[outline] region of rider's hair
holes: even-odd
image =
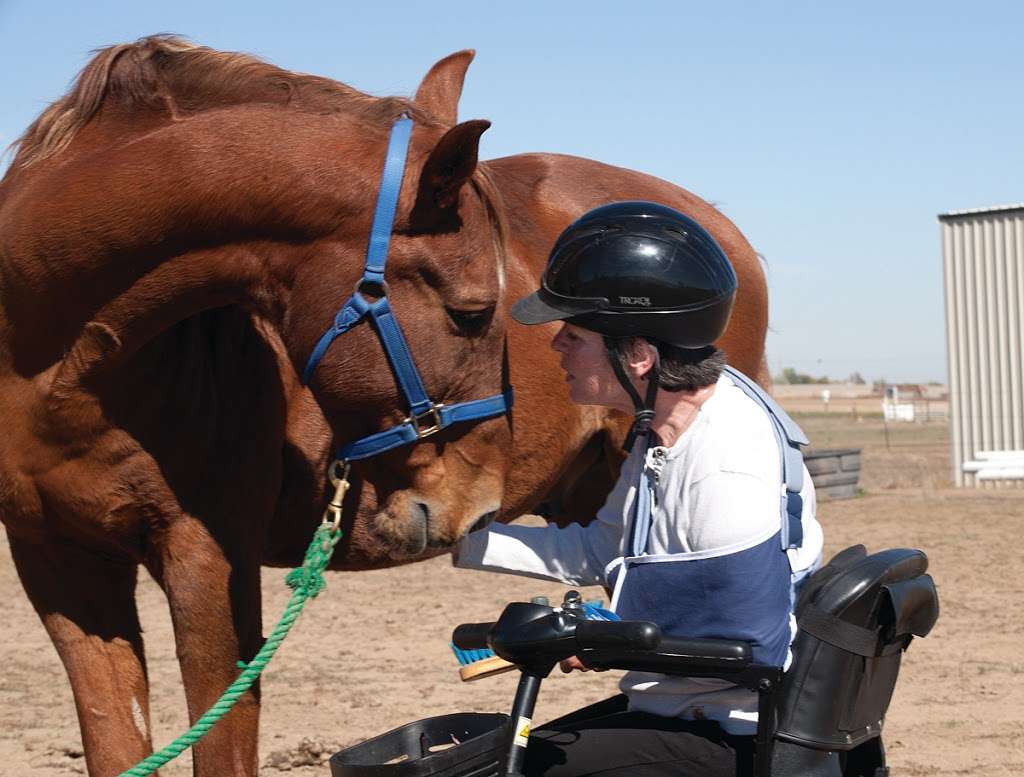
[[[633,337],[618,337],[604,336],[604,341],[609,357],[617,360],[625,368],[640,342],[646,341],[657,349],[659,354],[659,388],[672,392],[685,391],[694,391],[716,383],[726,362],[726,354],[712,345],[701,349],[687,349],[674,346],[651,338]]]

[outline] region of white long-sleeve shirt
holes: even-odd
[[[653,487],[652,522],[648,554],[710,553],[717,556],[748,549],[772,537],[780,528],[779,498],[782,479],[778,444],[768,415],[724,374],[692,423],[671,447],[652,446],[643,458],[641,445],[635,446],[604,505],[589,525],[533,527],[500,524],[466,536],[460,544],[456,563],[460,567],[506,572],[562,582],[571,585],[607,584],[606,574],[612,561],[632,554],[627,545],[639,466],[646,466]],[[750,715],[736,707],[757,709],[748,692],[732,688],[723,695],[721,682],[635,673],[625,676],[622,689],[631,695],[631,707],[664,715],[718,719],[733,733],[751,733],[752,725],[728,726],[729,719],[750,721]],[[810,570],[819,561],[824,537],[816,519],[813,483],[805,469],[803,491],[803,547],[788,551],[793,571]]]

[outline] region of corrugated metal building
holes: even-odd
[[[1024,450],[1024,377],[1021,358],[1024,351],[1024,203],[990,208],[952,212],[939,215],[943,243],[949,377],[952,463],[956,485],[980,485],[976,475],[963,472],[963,462],[975,459],[979,451]],[[1005,485],[1024,486],[1024,481],[1000,481]]]

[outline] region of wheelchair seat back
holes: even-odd
[[[879,737],[898,674],[901,657],[913,637],[928,635],[938,616],[938,601],[933,581],[927,573],[928,559],[920,550],[892,549],[868,555],[860,544],[843,551],[805,583],[796,607],[798,632],[792,647],[794,659],[784,678],[779,700],[776,739],[820,751],[848,751]]]

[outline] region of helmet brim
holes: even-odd
[[[534,325],[572,318],[601,310],[606,306],[605,300],[595,300],[587,299],[575,300],[557,297],[541,289],[517,301],[511,308],[511,315],[519,324]]]

